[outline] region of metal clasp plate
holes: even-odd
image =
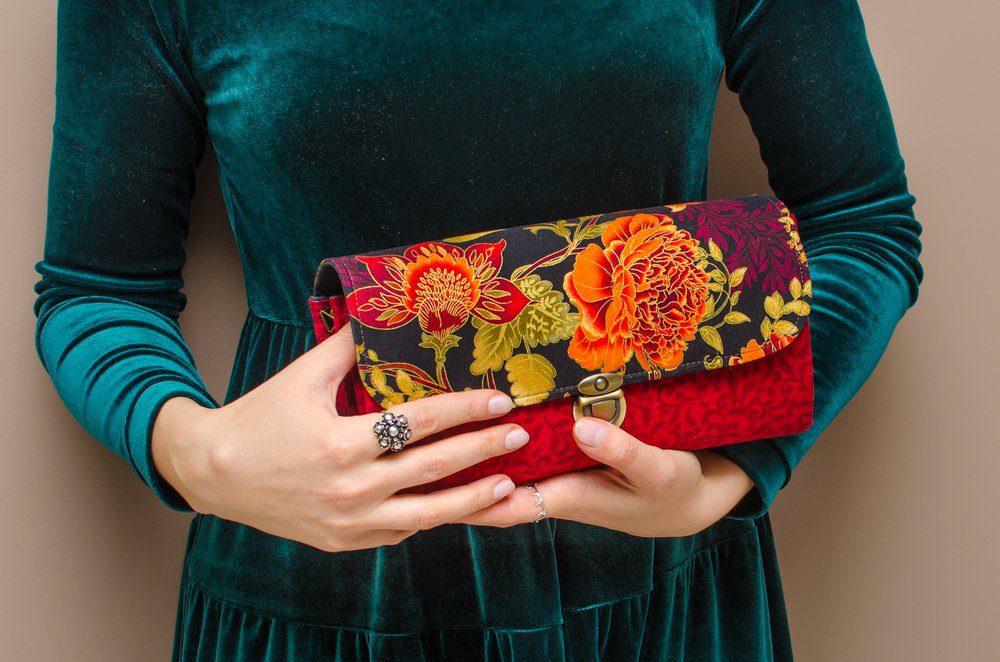
[[[626,412],[626,405],[622,386],[623,380],[621,374],[611,373],[598,373],[587,377],[580,381],[578,385],[580,395],[575,398],[573,406],[573,413],[575,421],[584,416],[600,418],[619,426],[624,420]]]

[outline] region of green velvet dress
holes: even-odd
[[[816,391],[815,426],[804,434],[719,448],[748,472],[756,487],[729,515],[695,536],[650,539],[558,518],[503,528],[450,524],[419,533],[397,545],[332,554],[213,516],[195,514],[187,543],[174,645],[174,659],[341,660],[788,660],[791,646],[768,508],[810,446],[869,376],[921,283],[920,232],[886,100],[855,0],[548,0],[500,1],[220,0],[61,0],[58,4],[57,78],[45,254],[38,264],[36,349],[63,402],[91,435],[126,460],[166,507],[191,513],[191,508],[154,468],[148,444],[153,420],[164,400],[179,394],[215,408],[176,323],[185,303],[181,275],[195,171],[211,138],[224,197],[244,268],[249,305],[225,402],[255,387],[314,344],[306,300],[320,258],[504,226],[706,198],[710,130],[720,77],[737,93],[760,144],[772,188],[798,217],[814,285],[812,328]]]

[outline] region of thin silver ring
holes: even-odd
[[[380,447],[387,449],[392,453],[403,449],[405,444],[411,437],[412,433],[405,415],[398,415],[386,410],[373,425],[375,435]]]
[[[534,483],[528,484],[522,486],[532,491],[533,496],[537,498],[536,506],[540,508],[537,516],[533,521],[533,523],[537,523],[546,517],[546,510],[543,497],[537,489],[536,485]]]

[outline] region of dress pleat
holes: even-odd
[[[568,520],[551,519],[504,528],[451,523],[420,533],[395,545],[333,554],[210,515],[197,514],[192,522],[184,566],[174,647],[176,660],[459,660],[514,661],[682,660],[689,650],[698,659],[791,659],[778,570],[770,549],[773,544],[768,518],[722,521],[696,535],[679,538],[644,538]],[[310,327],[265,319],[250,312],[242,330],[227,402],[250,390],[316,344]]]

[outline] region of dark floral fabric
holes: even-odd
[[[809,313],[812,285],[794,217],[780,200],[766,194],[739,198],[678,204],[597,214],[471,234],[359,255],[323,259],[314,279],[313,297],[326,298],[343,293],[353,327],[361,380],[374,399],[384,406],[441,392],[481,387],[505,389],[519,405],[533,404],[574,392],[580,380],[596,372],[620,373],[625,384],[743,364],[779,351],[796,337]]]

